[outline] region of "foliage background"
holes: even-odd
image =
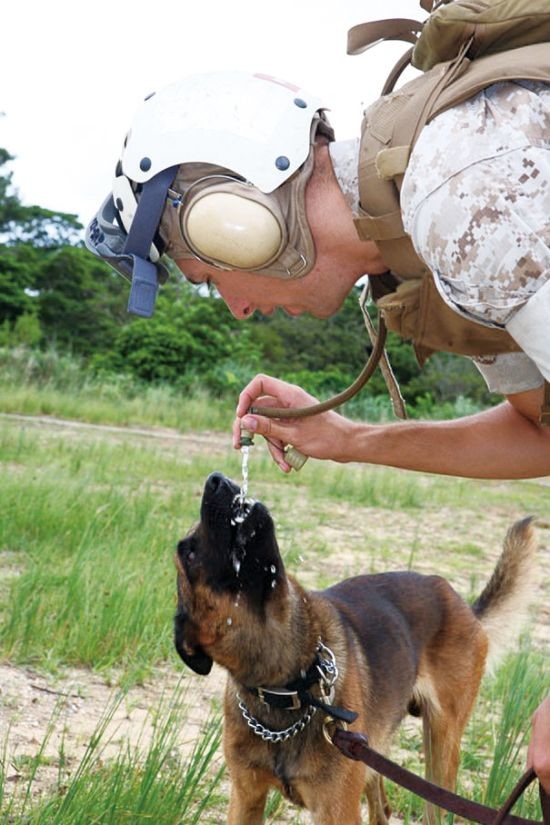
[[[371,349],[357,302],[358,294],[351,294],[336,317],[323,321],[307,316],[293,319],[280,310],[269,317],[254,316],[247,324],[236,321],[216,294],[208,295],[187,283],[172,265],[172,280],[162,288],[153,319],[137,319],[126,312],[128,285],[111,269],[88,253],[82,243],[82,227],[74,215],[53,212],[40,206],[24,206],[12,184],[11,155],[5,148],[0,153],[0,347],[52,350],[75,359],[77,369],[109,381],[121,376],[138,386],[166,384],[184,394],[206,389],[214,398],[235,398],[244,384],[259,370],[295,382],[321,398],[344,388],[356,377]],[[410,346],[390,334],[387,352],[412,415],[454,415],[494,403],[476,369],[468,360],[444,354],[434,356],[420,372]],[[349,415],[389,416],[386,389],[380,373],[376,374],[363,392],[363,400],[350,404],[346,411]]]

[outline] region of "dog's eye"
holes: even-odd
[[[177,552],[181,562],[185,565],[191,564],[195,561],[196,555],[196,550],[195,543],[191,538],[187,538],[179,543]]]
[[[183,552],[184,561],[188,563],[194,563],[196,556],[196,546],[195,542],[191,539],[186,543],[184,547]]]

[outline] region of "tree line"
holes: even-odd
[[[122,373],[144,382],[167,382],[189,392],[199,384],[217,395],[237,392],[257,370],[294,381],[320,397],[339,390],[352,381],[366,361],[371,347],[358,304],[358,293],[350,295],[337,315],[325,321],[306,316],[290,317],[280,310],[268,317],[255,315],[245,323],[234,319],[218,297],[188,284],[172,265],[172,279],[162,287],[153,319],[137,319],[126,312],[128,286],[123,279],[84,248],[81,225],[75,215],[23,204],[13,184],[10,165],[14,158],[6,149],[0,150],[0,347],[53,347],[82,359],[83,368],[103,374]],[[441,404],[462,395],[481,405],[492,402],[478,373],[468,360],[443,354],[432,357],[421,372],[409,345],[390,333],[388,347],[390,359],[406,400],[413,405]],[[371,396],[387,394],[379,372],[372,378],[368,391]]]

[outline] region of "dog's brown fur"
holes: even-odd
[[[426,777],[448,788],[455,786],[462,734],[473,707],[484,668],[490,639],[483,626],[484,618],[497,619],[513,604],[516,611],[527,603],[528,582],[535,544],[529,520],[517,523],[508,534],[498,567],[478,600],[471,609],[443,578],[406,572],[354,577],[322,592],[306,592],[294,578],[285,573],[268,511],[257,502],[242,524],[230,524],[238,488],[219,474],[213,474],[206,483],[199,526],[177,547],[178,609],[176,616],[176,646],[183,659],[198,673],[208,673],[213,660],[229,672],[224,705],[224,751],[232,782],[228,825],[255,825],[261,823],[268,789],[276,786],[290,801],[308,808],[316,825],[356,825],[361,822],[360,801],[363,791],[367,795],[370,825],[386,825],[390,812],[381,779],[361,763],[346,759],[323,737],[323,713],[318,710],[302,732],[283,743],[265,742],[249,728],[238,707],[238,692],[251,714],[270,730],[286,729],[304,714],[304,710],[269,709],[246,688],[261,686],[284,686],[294,680],[312,664],[319,639],[334,652],[339,672],[333,704],[359,713],[352,729],[367,733],[372,748],[387,752],[393,733],[408,711],[423,717]],[[433,820],[436,813],[429,808],[427,818]]]

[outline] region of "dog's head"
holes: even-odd
[[[175,620],[175,646],[183,661],[197,673],[205,675],[210,671],[213,659],[233,671],[240,659],[239,650],[266,622],[271,606],[287,592],[286,578],[275,536],[273,521],[266,507],[259,502],[246,501],[243,506],[239,500],[240,488],[220,473],[213,473],[206,481],[201,504],[199,524],[179,543],[176,553],[178,604]]]

